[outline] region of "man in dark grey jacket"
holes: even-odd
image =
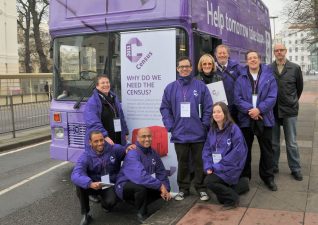
[[[285,56],[287,52],[286,47],[282,44],[276,44],[274,47],[274,53],[276,60],[272,64],[272,66],[278,87],[278,92],[277,101],[274,110],[275,120],[275,124],[273,131],[272,143],[274,152],[274,174],[279,172],[278,166],[280,154],[280,126],[282,125],[284,131],[288,164],[292,175],[296,180],[301,181],[303,178],[301,171],[299,151],[296,139],[296,125],[299,107],[299,99],[303,90],[303,81],[302,72],[300,66],[287,60]]]

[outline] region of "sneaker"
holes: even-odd
[[[200,196],[200,200],[204,201],[208,201],[209,199],[209,197],[206,192],[199,192]]]
[[[300,181],[304,180],[303,179],[303,177],[300,171],[295,171],[291,173],[295,180]]]
[[[179,192],[175,197],[174,199],[177,201],[181,201],[184,200],[185,195],[184,192]]]
[[[236,202],[228,203],[226,203],[224,204],[221,209],[223,211],[234,209],[238,207],[239,205],[239,201]]]
[[[100,202],[100,197],[97,195],[89,195],[89,199],[91,202],[98,203]]]

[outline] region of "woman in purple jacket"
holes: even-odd
[[[128,130],[122,109],[119,101],[117,97],[114,93],[110,91],[110,83],[109,78],[105,75],[100,75],[96,77],[96,88],[93,93],[93,94],[89,99],[85,107],[84,113],[83,113],[86,126],[86,140],[85,144],[88,144],[88,134],[93,130],[97,130],[101,131],[105,139],[109,144],[113,145],[114,143],[123,145],[127,144]]]
[[[213,105],[213,116],[212,125],[203,149],[202,159],[203,159],[204,170],[207,174],[205,180],[206,186],[215,193],[219,202],[223,204],[224,209],[228,209],[237,207],[239,203],[239,194],[246,192],[249,190],[247,178],[239,178],[244,167],[247,154],[247,147],[240,129],[233,121],[226,105],[222,102],[218,102]]]

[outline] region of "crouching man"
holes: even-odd
[[[89,199],[89,195],[99,195],[101,200],[101,205],[104,210],[108,212],[114,207],[117,201],[117,197],[115,192],[114,185],[116,181],[116,177],[120,169],[121,162],[125,155],[125,147],[117,144],[111,145],[105,142],[103,135],[100,131],[92,131],[89,136],[89,145],[86,145],[84,153],[80,157],[72,172],[71,179],[76,186],[77,195],[80,201],[82,218],[80,225],[85,225],[89,224],[91,217],[88,213],[90,212]],[[131,145],[126,150],[130,149],[135,145]]]
[[[147,217],[147,205],[161,197],[163,199],[167,201],[171,199],[170,190],[170,186],[166,171],[159,155],[151,148],[152,138],[151,132],[149,128],[141,128],[138,132],[137,136],[136,149],[128,152],[125,158],[121,169],[117,177],[116,190],[118,197],[130,203],[134,204],[138,211],[137,216],[138,220],[142,223]]]

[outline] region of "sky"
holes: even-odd
[[[268,7],[270,16],[278,16],[277,20],[276,18],[275,21],[275,33],[278,34],[281,29],[282,31],[284,20],[280,15],[287,1],[285,0],[262,0],[264,4]],[[272,34],[274,34],[273,19],[271,19],[271,24]]]

